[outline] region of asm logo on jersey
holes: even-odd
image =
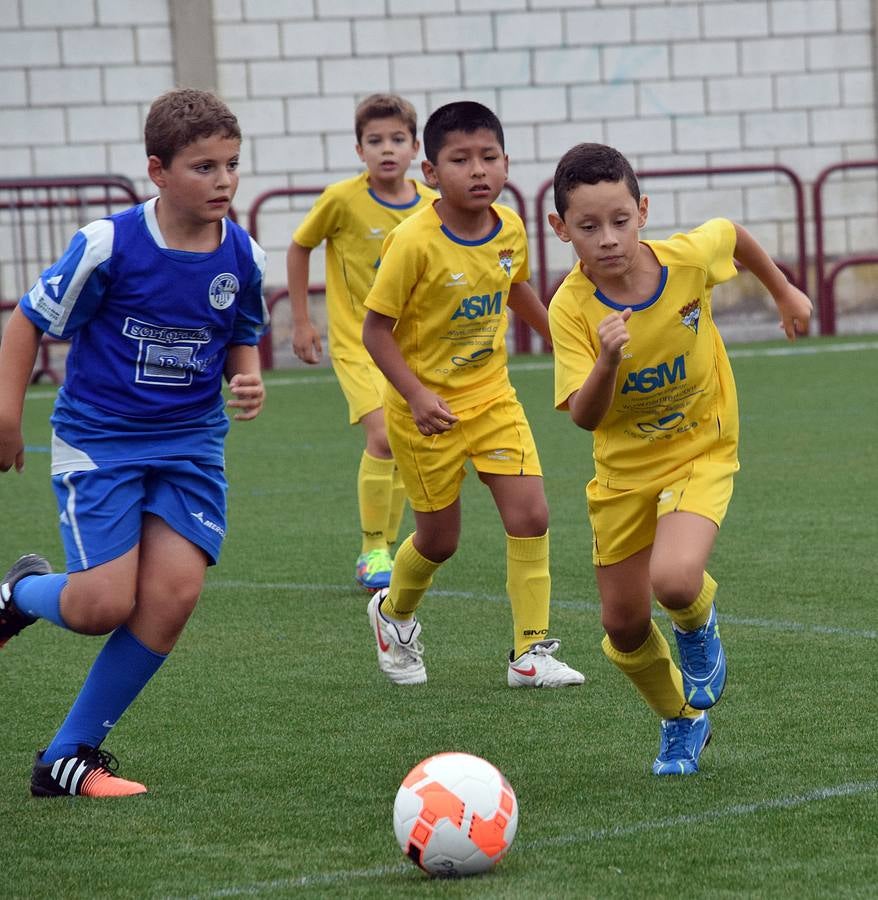
[[[623,395],[633,391],[640,393],[648,393],[678,381],[686,379],[685,362],[684,355],[679,355],[670,365],[664,361],[656,367],[648,367],[628,374],[621,391]]]
[[[499,265],[505,272],[507,276],[511,276],[511,271],[513,259],[513,250],[509,249],[504,249],[499,251],[498,255],[499,257]]]
[[[487,316],[501,314],[503,291],[497,291],[493,297],[487,294],[465,298],[451,317],[452,321],[459,318],[464,317],[470,320]]]
[[[701,301],[697,297],[678,311],[681,317],[681,323],[692,330],[697,334],[699,325],[701,308]]]

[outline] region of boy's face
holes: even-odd
[[[386,182],[398,181],[404,178],[419,149],[419,142],[414,140],[408,126],[400,119],[395,117],[370,120],[363,129],[361,140],[356,146],[357,154],[368,170],[371,180]]]
[[[148,174],[160,191],[161,199],[165,206],[181,223],[206,224],[218,221],[227,215],[238,185],[238,167],[241,141],[219,134],[193,141],[173,157],[167,169],[156,156],[150,156],[148,160]]]
[[[647,222],[648,198],[642,195],[638,205],[624,181],[615,182],[602,181],[595,185],[579,184],[568,196],[568,207],[562,220],[556,213],[549,213],[549,222],[561,240],[572,244],[587,276],[604,280],[617,278],[627,273],[633,265],[639,250],[639,230]]]
[[[428,161],[422,163],[423,174],[428,185],[440,189],[443,201],[458,209],[475,212],[482,211],[495,201],[505,185],[508,175],[508,158],[500,145],[494,132],[489,129],[479,129],[471,133],[459,131],[450,132],[438,154],[435,164]]]

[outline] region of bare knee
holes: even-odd
[[[82,634],[97,635],[109,633],[127,621],[134,609],[135,599],[130,592],[114,590],[110,585],[89,585],[79,586],[72,579],[65,588],[61,601],[61,613],[65,623],[70,629]]]
[[[425,535],[416,532],[414,540],[415,547],[422,556],[435,563],[442,563],[448,560],[456,552],[458,544],[458,534],[432,533]]]
[[[620,652],[627,653],[633,652],[643,645],[649,635],[650,629],[650,616],[647,614],[643,616],[620,615],[608,610],[602,612],[602,625],[613,647]]]
[[[677,561],[676,565],[655,565],[651,567],[650,577],[653,593],[660,604],[670,609],[681,609],[690,605],[694,602],[702,588],[704,577],[703,568],[699,565],[688,565],[683,562]]]

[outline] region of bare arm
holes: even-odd
[[[547,310],[529,283],[525,282],[516,282],[510,286],[507,303],[516,315],[522,319],[548,343],[551,344]]]
[[[363,343],[379,368],[388,380],[404,398],[410,407],[415,423],[422,434],[428,435],[448,431],[457,420],[442,398],[424,386],[407,364],[394,338],[393,331],[396,320],[368,309],[363,330]]]
[[[258,346],[244,345],[232,345],[228,351],[225,368],[225,375],[234,398],[228,401],[227,406],[241,410],[232,417],[236,420],[249,420],[255,418],[262,408],[265,396],[264,385],[262,379]]]
[[[771,294],[781,315],[781,327],[789,340],[794,341],[798,335],[807,334],[809,327],[812,310],[811,301],[800,289],[791,284],[757,240],[743,227],[735,223],[736,237],[735,259],[758,279]]]
[[[21,426],[25,394],[35,362],[42,334],[17,307],[13,311],[0,341],[0,471],[7,471],[14,466],[17,472],[24,468],[24,444]]]
[[[594,366],[580,389],[572,394],[568,400],[569,412],[574,423],[585,430],[593,431],[598,426],[610,408],[613,399],[617,372],[622,360],[622,349],[629,339],[626,324],[632,313],[632,309],[628,308],[620,313],[612,313],[601,322],[598,328],[600,350]]]
[[[322,346],[319,333],[310,319],[308,299],[310,249],[292,241],[287,252],[287,281],[292,310],[292,346],[297,357],[306,363],[315,364],[319,362],[322,352]]]

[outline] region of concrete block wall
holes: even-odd
[[[371,91],[392,90],[413,100],[422,123],[431,109],[452,99],[476,98],[496,109],[506,128],[512,180],[527,196],[532,221],[534,196],[568,146],[583,139],[613,143],[629,155],[638,169],[752,164],[790,166],[809,185],[824,165],[877,156],[875,91],[876,43],[873,0],[211,0],[212,21],[203,21],[214,37],[216,88],[238,115],[246,135],[237,208],[243,214],[257,194],[276,187],[321,185],[358,171],[351,120],[356,102]],[[173,4],[187,0],[85,0],[59,5],[53,0],[0,0],[0,165],[6,177],[113,172],[128,176],[147,192],[140,129],[151,98],[174,85]],[[647,183],[655,236],[719,213],[737,217],[753,227],[774,254],[790,258],[795,252],[791,197],[784,178],[750,175],[665,179]],[[833,253],[859,251],[878,245],[878,179],[870,171],[839,180],[826,197],[830,217],[826,248]],[[267,211],[259,236],[270,252],[271,281],[284,282],[283,251],[305,200]],[[562,270],[571,261],[566,247],[551,241],[551,265]]]

